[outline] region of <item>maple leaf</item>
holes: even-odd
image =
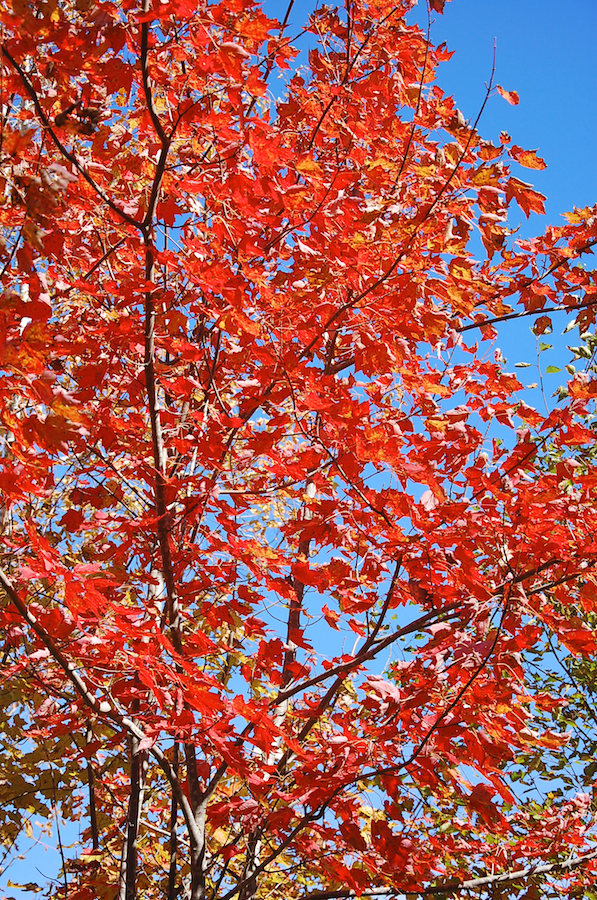
[[[529,150],[525,150],[514,144],[508,151],[509,155],[521,165],[528,168],[541,170],[546,168],[547,166],[544,160],[537,156],[536,151]]]
[[[501,87],[502,86],[497,85],[496,88],[497,92],[511,105],[518,105],[520,101],[519,94],[515,91],[508,91]]]

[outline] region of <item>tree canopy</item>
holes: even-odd
[[[594,327],[597,281],[589,255],[597,240],[596,208],[575,209],[534,239],[522,239],[508,221],[510,209],[541,213],[545,198],[520,176],[546,164],[503,132],[497,145],[481,137],[481,115],[469,122],[435,78],[449,51],[409,19],[412,0],[355,0],[314,9],[299,36],[288,27],[292,4],[274,20],[254,0],[16,0],[2,4],[0,317],[1,673],[0,831],[6,869],[15,853],[34,851],[39,823],[52,831],[62,858],[58,877],[24,889],[71,900],[330,900],[349,897],[592,896],[597,862],[594,799],[597,512],[596,508]],[[517,317],[539,335],[551,332],[550,312],[564,307],[581,330],[576,360],[546,413],[535,409],[494,343],[499,322]],[[486,90],[517,104],[517,94],[492,80]],[[445,0],[429,0],[429,14],[441,13]]]

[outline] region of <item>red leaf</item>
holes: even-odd
[[[544,200],[546,199],[544,195],[533,189],[532,185],[523,182],[511,176],[506,185],[506,198],[509,200],[513,197],[528,218],[532,211],[541,214],[545,214]]]
[[[539,335],[552,333],[553,329],[552,321],[549,316],[544,315],[537,318],[533,326],[533,330],[536,335]]]
[[[324,617],[328,625],[329,625],[336,630],[339,630],[337,624],[340,619],[340,615],[339,613],[329,609],[328,605],[323,605],[322,610]]]

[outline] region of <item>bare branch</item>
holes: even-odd
[[[168,138],[157,113],[154,102],[149,72],[148,59],[149,21],[144,21],[141,26],[141,52],[140,61],[141,67],[143,88],[147,109],[154,128],[163,145],[168,144]],[[150,8],[149,0],[144,0],[142,7],[143,14],[147,14]]]

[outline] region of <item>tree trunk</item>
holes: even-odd
[[[147,750],[139,751],[139,742],[137,738],[131,737],[131,782],[125,835],[121,861],[118,900],[136,900],[137,874],[137,845],[141,812],[142,807],[148,761]]]

